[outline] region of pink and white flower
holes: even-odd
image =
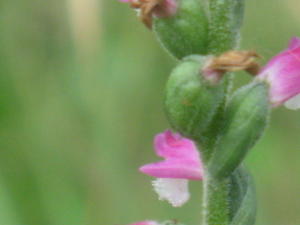
[[[137,222],[135,223],[129,225],[161,225],[155,221],[152,221],[148,220],[146,221]]]
[[[269,94],[270,101],[274,107],[284,104],[288,108],[292,109],[296,109],[300,108],[300,44],[300,38],[295,37],[290,40],[288,48],[280,53],[276,56],[271,59],[267,64],[260,72],[257,77],[258,80],[266,81],[270,85]]]
[[[173,133],[168,130],[157,135],[154,140],[154,145],[156,153],[159,156],[165,158],[165,160],[145,165],[140,168],[140,171],[148,175],[159,178],[152,182],[155,191],[158,193],[160,200],[166,200],[175,207],[180,207],[189,199],[190,195],[188,189],[188,180],[202,180],[203,176],[203,169],[199,153],[196,146],[192,140],[183,137],[177,133]]]

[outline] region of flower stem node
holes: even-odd
[[[223,80],[217,83],[212,84],[212,82],[205,77],[202,72],[203,64],[204,66],[211,57],[195,56],[191,56],[186,58],[175,68],[171,74],[167,84],[165,102],[165,107],[169,121],[174,129],[178,131],[183,135],[199,142],[200,143],[204,143],[207,138],[207,132],[211,125],[221,105],[224,101],[226,89]]]

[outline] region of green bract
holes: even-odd
[[[252,178],[244,168],[240,167],[235,170],[235,171],[230,178],[231,182],[230,183],[229,205],[231,213],[231,221],[230,225],[253,225],[255,221],[256,211],[256,201],[255,190]]]
[[[221,128],[220,136],[213,154],[208,165],[209,173],[212,176],[220,178],[230,175],[239,165],[244,158],[249,149],[251,149],[262,134],[266,126],[268,118],[270,105],[268,99],[268,88],[266,84],[262,83],[254,83],[247,86],[243,87],[234,94],[227,107],[224,116],[224,121]]]

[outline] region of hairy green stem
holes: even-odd
[[[204,220],[203,225],[228,225],[230,221],[230,214],[228,202],[229,189],[230,187],[228,178],[220,181],[206,175],[206,176],[203,182],[204,188],[204,212],[203,210],[204,216]]]
[[[208,0],[209,32],[209,38],[210,42],[208,48],[209,54],[219,54],[236,48],[239,40],[239,32],[243,17],[244,0]],[[229,225],[232,219],[229,205],[230,187],[231,189],[230,181],[230,177],[220,180],[212,177],[207,173],[205,176],[203,183],[204,197],[204,221],[203,225]],[[231,81],[231,76],[227,76],[227,81],[223,84],[227,86],[227,94],[224,99],[224,103],[220,108],[214,123],[213,122],[211,129],[207,131],[216,135],[209,135],[212,140],[209,140],[203,151],[204,163],[205,165],[209,161],[210,157],[214,150],[217,139],[220,122],[223,118],[224,111],[227,103],[227,97],[230,91]]]
[[[209,25],[209,38],[210,42],[208,48],[210,53],[217,54],[230,50],[236,47],[238,43],[239,39],[239,32],[242,22],[243,18],[244,0],[208,0],[209,4],[208,3]]]
[[[229,179],[218,180],[212,177],[205,170],[205,176],[203,182],[203,225],[230,225],[230,213],[228,205],[228,197],[230,193],[230,183]],[[219,111],[216,116],[209,130],[208,128],[207,135],[210,136],[205,146],[201,145],[202,151],[202,159],[204,164],[207,165],[214,151],[215,146],[217,142],[220,126],[221,122],[222,122],[225,109],[227,103],[231,85],[231,76],[226,76],[224,84],[226,87],[226,93],[224,97],[223,103],[218,110]]]

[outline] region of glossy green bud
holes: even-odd
[[[207,54],[208,38],[208,20],[205,12],[204,5],[203,1],[199,0],[177,0],[177,9],[175,14],[169,17],[160,17],[162,18],[154,17],[153,20],[153,29],[162,45],[167,49],[170,54],[179,59],[181,59],[186,56],[194,54]]]
[[[174,69],[169,78],[166,89],[165,105],[167,116],[172,126],[175,130],[180,132],[183,136],[191,138],[202,144],[205,144],[207,140],[215,139],[215,137],[209,137],[209,131],[221,105],[224,103],[225,97],[226,87],[223,80],[216,84],[213,84],[204,78],[202,74],[202,68],[208,58],[200,56],[191,56],[186,58]]]
[[[267,124],[270,105],[268,99],[268,88],[266,84],[262,83],[253,83],[244,87],[243,87],[234,94],[225,111],[223,123],[220,132],[220,136],[213,154],[209,162],[208,169],[210,175],[219,178],[225,177],[231,174],[240,164],[248,152],[255,144],[262,134]]]

